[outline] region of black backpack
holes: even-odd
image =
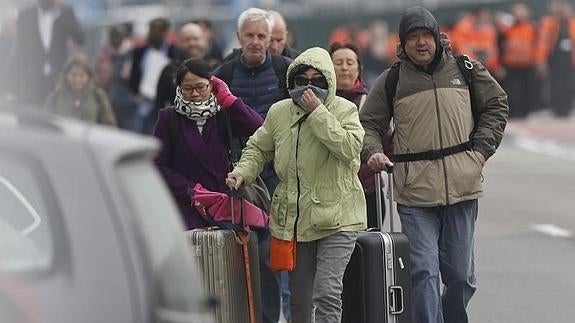
[[[397,162],[401,162],[423,160],[432,160],[441,158],[445,156],[466,150],[472,150],[471,138],[475,132],[479,119],[479,113],[477,105],[475,101],[474,80],[474,67],[468,56],[464,55],[456,55],[455,58],[460,71],[468,85],[469,89],[472,113],[474,121],[474,128],[470,135],[470,141],[454,146],[441,149],[417,153],[397,154],[392,157],[393,161]],[[386,98],[388,106],[391,107],[391,113],[393,117],[394,106],[393,104],[396,94],[401,62],[396,62],[391,67],[388,73],[385,84]]]

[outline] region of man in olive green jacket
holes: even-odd
[[[312,307],[316,307],[316,322],[339,322],[341,318],[341,295],[343,274],[354,248],[357,232],[366,227],[366,209],[363,191],[357,175],[364,131],[360,123],[357,109],[351,101],[335,96],[336,82],[334,68],[328,52],[318,47],[309,49],[297,57],[287,70],[287,81],[291,98],[272,105],[263,124],[249,140],[239,163],[228,176],[227,185],[238,187],[244,182],[251,183],[261,171],[264,164],[272,160],[280,181],[273,195],[271,211],[270,231],[273,237],[287,241],[297,237],[296,264],[295,270],[290,273],[291,313],[293,322],[310,322]]]
[[[384,72],[376,81],[364,104],[359,118],[366,132],[362,156],[375,171],[384,170],[390,161],[383,152],[381,140],[392,119],[395,127],[394,148],[396,198],[403,231],[410,239],[412,268],[412,308],[415,322],[467,322],[466,307],[475,290],[473,245],[475,220],[477,215],[477,199],[482,195],[481,174],[484,163],[495,151],[502,138],[508,115],[507,95],[480,63],[472,61],[473,96],[478,115],[475,120],[472,113],[469,87],[453,56],[445,52],[439,41],[439,27],[433,15],[423,7],[413,7],[404,12],[399,26],[401,64],[393,107],[388,104],[385,84],[390,70]],[[440,275],[445,286],[442,298],[440,294]]]

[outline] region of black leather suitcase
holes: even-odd
[[[411,322],[410,292],[411,286],[409,244],[407,237],[403,233],[395,232],[393,217],[393,182],[392,167],[388,173],[389,190],[388,194],[390,210],[389,215],[391,232],[383,232],[381,196],[383,188],[381,178],[381,173],[376,173],[376,195],[378,215],[378,227],[359,233],[355,248],[345,272],[343,281],[344,287],[342,296],[343,304],[343,313],[342,322],[349,323],[406,323]]]

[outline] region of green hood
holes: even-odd
[[[333,100],[335,96],[337,86],[336,85],[336,81],[335,72],[331,58],[329,54],[325,49],[318,47],[314,47],[305,51],[298,56],[296,58],[289,66],[287,72],[287,83],[288,89],[292,89],[294,85],[293,82],[295,72],[298,71],[300,66],[305,65],[315,68],[323,74],[328,83],[328,94],[324,104],[327,107]]]

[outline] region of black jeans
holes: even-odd
[[[508,94],[510,118],[523,118],[527,117],[529,113],[537,109],[540,102],[540,95],[537,76],[533,68],[507,68],[507,75],[503,83]]]
[[[554,115],[558,117],[565,117],[571,113],[574,95],[575,79],[573,75],[575,68],[571,65],[561,65],[550,62],[550,99]]]

